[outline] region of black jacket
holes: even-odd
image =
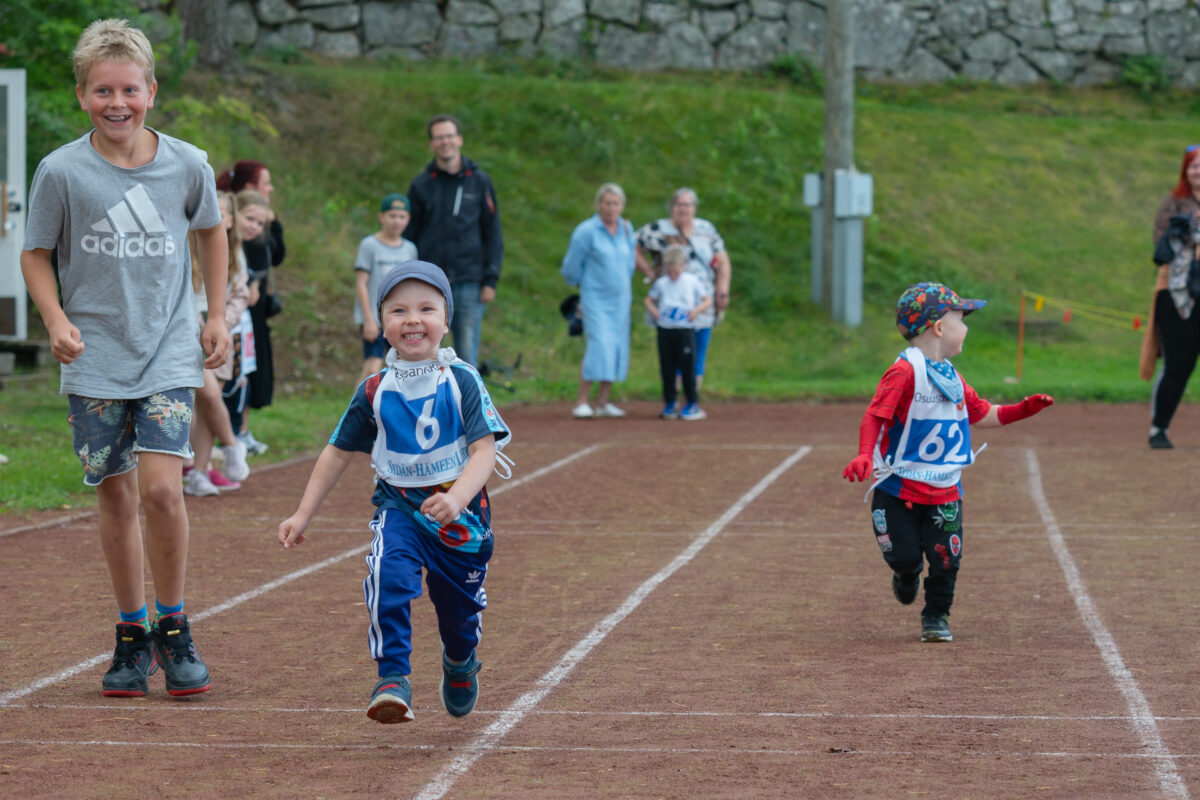
[[[411,205],[411,219],[404,235],[415,243],[421,260],[431,262],[444,270],[450,282],[476,282],[495,288],[500,275],[503,250],[501,227],[491,179],[475,162],[463,157],[461,171],[454,175],[440,170],[433,161],[411,183],[408,194]]]

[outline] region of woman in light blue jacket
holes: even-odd
[[[625,202],[625,193],[616,183],[606,183],[597,190],[595,201],[597,214],[576,226],[560,271],[568,284],[579,288],[584,334],[586,341],[577,402],[571,414],[576,418],[623,417],[626,413],[609,401],[612,383],[625,380],[628,375],[632,294],[631,279],[635,266],[635,240],[631,223],[621,217]],[[599,384],[594,410],[588,401],[592,382]]]

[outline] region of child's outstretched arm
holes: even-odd
[[[228,278],[228,245],[227,234],[219,224],[210,228],[196,230],[198,256],[201,261],[208,309],[224,309],[226,305],[226,286]],[[201,334],[201,341],[206,358],[203,365],[210,370],[222,365],[228,358],[231,347],[231,338],[222,313],[210,313]]]
[[[51,249],[34,249],[22,251],[20,261],[24,281],[28,291],[43,320],[50,338],[52,356],[62,364],[70,364],[82,354],[85,344],[82,340],[80,331],[71,323],[60,304],[57,285],[51,260]]]
[[[1020,403],[1005,405],[992,405],[987,414],[973,425],[982,428],[997,427],[1010,424],[1034,415],[1055,403],[1052,396],[1045,394],[1036,394],[1024,398]]]
[[[452,522],[483,487],[495,467],[496,455],[495,438],[489,434],[468,444],[469,457],[462,473],[448,491],[435,493],[426,499],[420,508],[421,512],[428,515],[442,525]]]
[[[859,449],[858,454],[843,470],[843,477],[851,482],[860,481],[865,481],[872,471],[873,463],[873,453],[880,433],[887,421],[867,411],[864,415],[860,425]]]
[[[334,487],[353,458],[354,452],[340,449],[332,445],[326,445],[318,458],[297,509],[292,516],[280,523],[277,534],[278,542],[287,549],[305,541],[305,531],[325,498]]]

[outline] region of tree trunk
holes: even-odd
[[[228,0],[179,0],[176,5],[182,25],[182,34],[185,41],[189,40],[197,42],[197,64],[204,68],[228,74],[239,71],[240,65],[233,47],[228,18]]]

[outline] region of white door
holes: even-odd
[[[27,335],[26,294],[19,263],[25,227],[26,179],[25,170],[26,148],[26,72],[20,69],[0,69],[0,339],[26,340]]]

